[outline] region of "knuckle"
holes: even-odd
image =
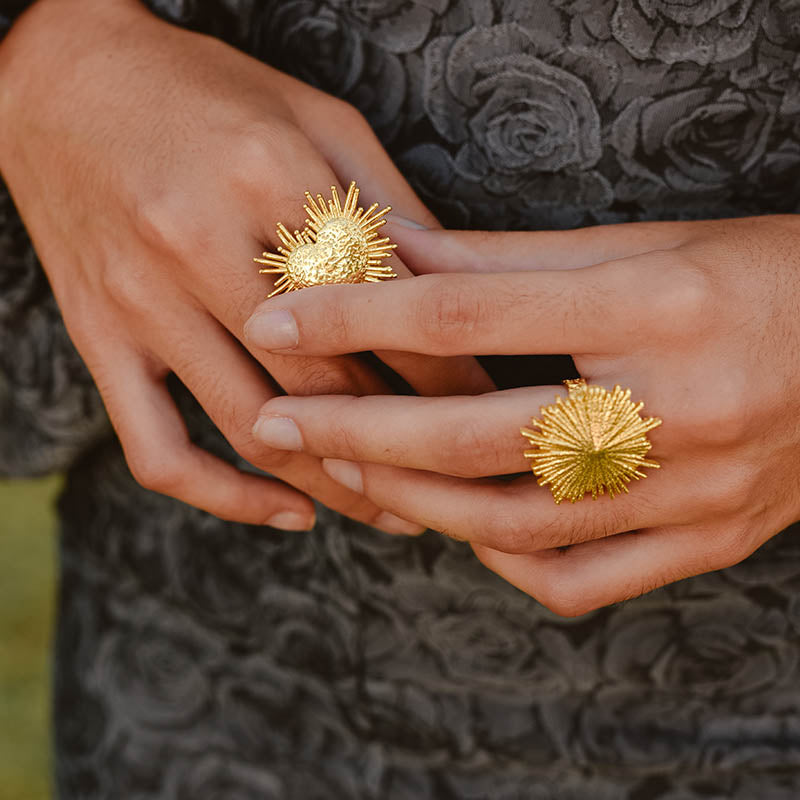
[[[182,260],[190,260],[199,254],[201,243],[208,235],[199,223],[191,194],[171,189],[163,189],[139,197],[133,210],[133,227],[139,237],[149,246],[162,254]]]
[[[713,483],[705,487],[704,496],[701,502],[707,516],[718,516],[736,514],[747,510],[752,506],[754,487],[753,474],[738,461],[724,467],[718,466],[714,471],[714,479]]]
[[[590,507],[579,515],[576,509],[572,520],[568,523],[562,519],[553,520],[541,526],[538,532],[538,549],[547,549],[563,547],[571,547],[591,540],[602,539],[625,531],[626,527],[622,516],[622,512],[611,507],[610,501],[605,503],[604,513],[597,514],[596,508]]]
[[[658,290],[654,296],[655,307],[650,317],[656,324],[660,323],[666,327],[665,333],[672,337],[678,336],[682,337],[689,333],[694,336],[707,327],[709,320],[709,310],[714,304],[715,290],[709,273],[695,260],[683,251],[679,250],[662,251],[661,255],[663,262],[659,261],[658,255],[651,255],[659,272]]]
[[[287,467],[293,459],[297,459],[297,453],[269,448],[256,442],[251,440],[235,448],[242,457],[252,465],[269,472],[279,471]]]
[[[530,518],[530,514],[517,509],[513,503],[501,508],[486,503],[483,517],[479,522],[481,528],[482,538],[487,539],[491,548],[510,554],[521,554],[530,553],[544,548],[538,538],[538,532]]]
[[[432,447],[432,452],[453,454],[456,458],[447,460],[452,462],[447,471],[454,476],[468,478],[500,473],[503,456],[503,445],[488,435],[483,425],[478,421],[462,421],[448,431],[442,431],[441,440]]]
[[[746,376],[732,369],[716,376],[714,386],[694,397],[691,407],[680,421],[675,420],[680,427],[679,435],[691,444],[701,444],[705,446],[726,447],[738,444],[746,440],[752,425],[751,414],[752,392],[748,387]]]
[[[118,307],[131,314],[138,314],[149,311],[152,307],[152,290],[144,270],[136,268],[124,269],[117,265],[116,267],[103,269],[102,276],[103,288],[110,300]]]
[[[348,416],[337,419],[331,419],[324,434],[332,453],[334,448],[343,458],[359,460],[364,454],[363,442],[365,437],[355,429],[352,423],[352,418]],[[403,461],[402,451],[396,450],[390,446],[384,446],[383,450],[387,459],[395,463],[399,463]]]
[[[549,579],[543,579],[541,587],[537,591],[536,596],[537,600],[554,613],[560,616],[569,618],[581,616],[593,610],[596,606],[578,587],[574,587],[570,581],[559,575],[556,579],[555,575]]]
[[[333,98],[330,107],[330,116],[345,126],[347,130],[351,130],[355,128],[367,129],[372,130],[370,125],[363,113],[353,104],[338,98]]]
[[[261,121],[250,124],[232,139],[225,161],[225,170],[229,178],[236,186],[261,190],[276,183],[276,168],[283,164],[302,163],[307,155],[307,148],[302,147],[302,138],[296,126],[289,120],[274,116],[268,121]],[[285,183],[280,179],[278,183]]]
[[[306,359],[294,358],[293,363],[293,373],[290,380],[281,380],[281,384],[292,394],[303,396],[334,394],[351,394],[360,381],[354,365],[345,360],[337,359]]]
[[[316,317],[311,336],[318,341],[336,345],[343,351],[347,351],[353,347],[351,343],[355,337],[354,320],[344,298],[340,303],[335,289],[330,295],[330,301],[320,305],[315,309]],[[308,326],[305,326],[303,332],[304,338],[308,344],[309,335]]]
[[[716,526],[705,534],[705,562],[702,566],[702,571],[720,570],[734,565],[745,559],[751,553],[751,531],[745,523],[731,521],[722,527]]]
[[[475,329],[477,320],[480,315],[479,301],[473,291],[452,281],[442,281],[437,279],[429,282],[428,288],[419,305],[417,324],[422,334],[433,347],[434,354],[446,355],[454,349],[458,349]]]
[[[252,434],[253,420],[241,411],[231,399],[223,397],[220,391],[207,396],[215,396],[213,416],[216,425],[230,445],[240,457],[257,468],[274,470],[283,468],[297,453],[270,448],[257,441]]]
[[[178,498],[184,485],[184,473],[177,465],[174,457],[170,460],[163,456],[134,454],[128,458],[129,468],[135,480],[145,489]]]
[[[693,262],[682,259],[677,269],[677,273],[671,282],[670,291],[664,296],[674,318],[689,323],[693,331],[703,327],[705,322],[708,318],[709,309],[714,300],[714,291],[709,275],[703,270],[697,267]]]

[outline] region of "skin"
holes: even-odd
[[[522,453],[527,445],[518,430],[566,389],[554,385],[446,398],[382,397],[277,398],[265,404],[255,431],[261,442],[321,457],[328,473],[383,508],[470,543],[484,564],[561,615],[574,616],[692,575],[732,566],[800,517],[800,316],[800,217],[775,216],[707,222],[638,223],[550,233],[494,233],[393,230],[415,271],[434,273],[409,281],[375,286],[315,287],[258,308],[246,329],[253,342],[284,354],[325,356],[391,346],[429,355],[570,353],[582,377],[605,388],[630,387],[633,401],[644,401],[643,416],[660,416],[664,423],[650,433],[650,457],[662,464],[620,496],[555,505],[548,488],[538,486]],[[526,472],[504,483],[492,476]],[[290,321],[296,325],[293,341],[286,335]]]
[[[288,358],[245,343],[242,326],[271,287],[251,259],[275,244],[274,227],[279,219],[292,229],[304,225],[303,195],[358,180],[365,205],[390,198],[399,214],[435,227],[436,222],[394,167],[367,124],[353,107],[299,82],[219,42],[160,21],[134,0],[40,0],[18,21],[0,47],[0,168],[46,271],[71,336],[97,383],[133,474],[142,484],[228,519],[291,529],[308,529],[314,522],[313,498],[349,516],[393,532],[417,533],[421,527],[389,513],[329,477],[316,456],[265,448],[250,433],[261,404],[284,391],[299,395],[319,393],[375,394],[390,391],[378,374],[359,356]],[[493,385],[472,357],[438,358],[391,351],[382,359],[422,395],[487,391]],[[246,474],[193,445],[163,381],[173,371],[190,390],[239,454],[277,479]],[[398,258],[390,261],[404,278],[411,274]],[[346,137],[325,135],[331,128],[349,131]]]

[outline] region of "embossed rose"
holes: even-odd
[[[332,602],[324,595],[320,597],[306,590],[299,590],[286,586],[271,584],[262,591],[258,603],[258,637],[262,651],[268,654],[278,665],[327,680],[352,674],[356,657],[355,649],[359,638],[357,615],[344,609],[341,604]]]
[[[318,0],[291,0],[287,2],[272,2],[259,19],[260,28],[257,33],[254,47],[256,54],[302,81],[339,96],[344,95],[355,86],[362,76],[365,60],[363,39],[357,31],[343,23],[340,16]]]
[[[258,614],[257,600],[259,591],[270,574],[269,560],[259,547],[259,537],[244,525],[230,526],[211,516],[191,511],[183,512],[185,519],[171,529],[165,541],[166,558],[172,589],[181,604],[188,608],[191,614],[213,627],[223,629],[232,634],[249,637]]]
[[[443,780],[448,788],[448,796],[456,797],[460,800],[535,800],[621,800],[619,784],[599,777],[582,777],[570,772],[549,777],[523,770],[506,771],[500,767],[486,770],[476,769],[457,771],[453,769],[446,770]]]
[[[334,755],[341,757],[358,752],[360,745],[344,722],[341,707],[344,695],[330,684],[305,680],[295,672],[274,667],[263,658],[258,665],[247,664],[244,675],[222,679],[215,688],[215,704],[218,711],[217,730],[226,732],[238,753],[249,760],[259,762],[292,758],[310,761]]]
[[[766,17],[763,26],[767,36],[770,40],[781,45],[795,47],[800,43],[800,0],[772,0]]]
[[[761,171],[753,188],[754,199],[760,204],[759,212],[784,213],[800,213],[800,193],[796,190],[800,183],[800,125],[794,134],[766,153]],[[782,571],[792,566],[785,563],[780,565]],[[800,571],[800,562],[795,562],[796,571]]]
[[[431,682],[423,671],[420,680],[386,681],[367,678],[359,688],[358,699],[351,711],[352,723],[358,736],[373,743],[384,743],[394,750],[423,755],[426,760],[448,757],[465,748],[461,741],[469,735],[471,724],[470,698],[463,692],[441,692],[435,681]]]
[[[709,600],[697,599],[682,601],[675,607],[655,609],[649,613],[623,608],[616,614],[609,629],[603,668],[609,679],[624,684],[644,680],[652,684],[656,691],[691,693],[695,697],[706,695],[738,697],[778,687],[792,676],[797,661],[793,649],[785,647],[788,626],[782,614],[772,613],[737,593],[732,592]]]
[[[331,5],[343,14],[344,18],[368,39],[387,51],[398,53],[414,52],[423,44],[428,35],[435,17],[445,13],[450,0],[426,0],[422,3],[418,0],[330,0]]]
[[[754,769],[750,765],[737,771],[735,784],[725,789],[724,795],[717,790],[713,795],[709,795],[708,787],[701,781],[694,780],[688,775],[677,781],[682,786],[659,796],[658,800],[724,800],[753,800],[757,799],[772,800],[797,800],[797,778],[793,769],[786,770],[765,768],[765,770]],[[731,773],[730,765],[726,762],[726,768]],[[737,747],[734,742],[731,747]]]
[[[698,750],[698,727],[702,726],[710,711],[707,703],[684,693],[645,693],[641,686],[601,688],[581,705],[576,731],[573,735],[584,759],[591,764],[623,764],[630,770],[641,768],[671,770],[696,764],[700,757]]]
[[[365,38],[359,26],[354,24],[340,11],[316,0],[272,3],[260,16],[253,46],[254,54],[278,68],[309,84],[350,102],[360,110],[380,133],[383,140],[388,142],[395,134],[406,93],[406,73],[397,56]],[[331,136],[340,135],[332,130]]]
[[[637,59],[654,59],[670,64],[685,61],[692,61],[702,65],[720,62],[735,58],[747,50],[755,39],[764,18],[767,7],[767,0],[685,0],[678,2],[671,0],[618,0],[611,22],[611,30],[615,39]]]
[[[477,185],[487,197],[512,198],[512,203],[527,205],[531,209],[568,203],[575,208],[600,208],[610,203],[610,190],[603,177],[593,169],[601,155],[600,117],[593,95],[603,102],[617,77],[613,67],[598,54],[587,51],[566,51],[555,44],[550,34],[509,23],[484,28],[477,27],[460,36],[442,36],[431,41],[425,49],[425,77],[424,100],[426,112],[438,133],[455,147],[454,168],[460,180]]]
[[[611,132],[611,141],[625,176],[616,188],[618,198],[623,201],[637,201],[644,204],[655,199],[676,198],[675,202],[685,205],[689,196],[696,195],[699,203],[723,200],[734,189],[750,182],[761,166],[775,117],[775,105],[756,93],[747,93],[731,88],[720,90],[708,87],[681,91],[656,98],[643,97],[632,100],[616,119]]]
[[[90,670],[96,651],[99,623],[99,602],[85,586],[83,576],[70,566],[65,566],[60,577],[61,584],[59,618],[55,648],[56,659],[59,666],[55,673],[53,726],[58,752],[64,763],[79,763],[99,750],[105,741],[109,724],[106,706],[85,684],[86,676]]]
[[[605,674],[605,687],[580,709],[580,746],[590,762],[620,763],[653,770],[690,768],[705,763],[745,765],[755,760],[780,758],[781,721],[777,712],[797,714],[796,671],[798,653],[782,611],[762,608],[737,591],[732,591],[715,597],[671,602],[651,603],[649,609],[633,606],[619,608],[609,620],[602,670]]]
[[[203,798],[218,800],[280,800],[286,797],[286,788],[282,779],[265,766],[258,766],[240,762],[232,757],[210,754],[193,760],[175,760],[165,783],[164,795],[177,800],[197,800]]]
[[[533,699],[527,690],[527,680],[523,675],[514,688],[510,684],[504,692],[491,691],[477,692],[473,695],[474,717],[471,734],[479,751],[492,754],[497,759],[519,760],[529,766],[540,766],[549,765],[559,758],[563,738],[571,736],[572,716],[561,713],[565,705],[562,698],[555,693],[547,694],[548,713],[543,714],[541,703]]]
[[[550,693],[565,688],[570,667],[563,659],[569,659],[570,653],[565,641],[558,638],[556,633],[543,628],[534,633],[531,620],[520,614],[504,611],[496,604],[484,608],[465,606],[452,613],[432,613],[419,615],[416,626],[421,640],[443,666],[443,673],[458,680],[498,686],[506,685],[511,681],[528,695],[539,693]]]
[[[172,613],[168,615],[155,603],[148,599],[127,605],[120,602],[114,612],[116,618],[114,630],[102,640],[88,683],[114,712],[118,719],[153,728],[190,727],[202,717],[209,701],[209,683],[208,672],[218,660],[220,644],[211,636],[186,619]]]

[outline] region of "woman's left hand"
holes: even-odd
[[[645,401],[644,414],[663,418],[663,425],[649,434],[653,447],[648,455],[663,466],[621,496],[557,505],[529,471],[520,429],[564,388],[532,387],[469,397],[279,397],[264,405],[255,433],[265,445],[323,456],[328,474],[388,511],[469,542],[484,564],[558,613],[573,616],[692,575],[733,565],[800,516],[800,217],[776,216],[711,222],[637,223],[553,233],[491,233],[395,230],[406,260],[418,271],[454,272],[374,285],[315,287],[262,303],[246,328],[252,344],[283,353],[324,356],[369,350],[400,350],[433,355],[569,353],[590,384],[629,387],[634,401]],[[526,471],[511,482],[492,477]]]

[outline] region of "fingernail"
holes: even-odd
[[[386,220],[404,227],[419,230],[428,230],[427,227],[417,222],[398,215],[393,214]]]
[[[395,534],[418,535],[424,532],[427,528],[403,519],[389,512],[384,512],[374,520],[373,526],[389,533]]]
[[[356,493],[363,494],[363,482],[362,471],[359,465],[350,461],[335,459],[323,459],[322,464],[323,470],[335,481]]]
[[[302,436],[295,422],[290,418],[278,416],[264,416],[257,420],[252,430],[254,437],[267,446],[280,450],[293,451],[301,451],[303,447]]]
[[[299,342],[299,334],[296,322],[292,314],[286,310],[278,310],[258,313],[248,320],[244,328],[244,336],[249,343],[267,350],[277,350],[290,349],[297,346]]]
[[[284,511],[276,514],[267,520],[266,525],[277,529],[295,531],[304,531],[311,530],[314,526],[315,522],[315,518],[300,513],[288,511]]]

